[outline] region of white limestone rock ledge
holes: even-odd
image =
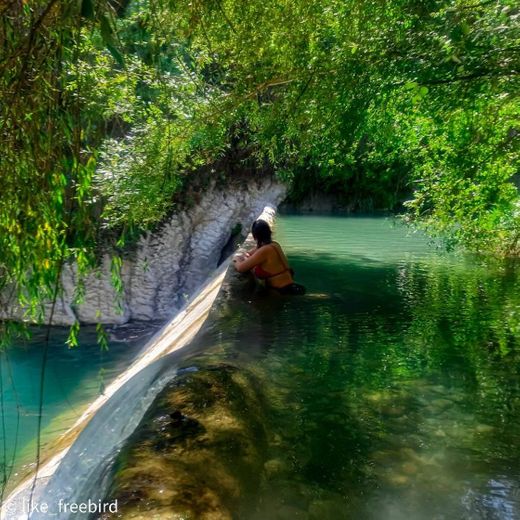
[[[271,178],[260,178],[240,187],[236,186],[226,189],[218,188],[213,185],[206,190],[196,206],[175,214],[156,231],[142,236],[134,250],[124,257],[121,272],[124,287],[122,295],[117,295],[111,281],[110,256],[106,255],[102,260],[99,268],[87,277],[83,304],[72,305],[76,281],[76,265],[66,265],[62,277],[63,290],[56,303],[52,324],[57,325],[71,325],[77,320],[83,323],[123,324],[131,320],[165,320],[171,318],[193,295],[217,265],[222,249],[229,239],[233,228],[239,223],[247,234],[251,224],[267,205],[277,206],[285,195],[285,186]],[[0,295],[0,319],[23,320],[23,309],[7,301],[7,291]],[[49,318],[51,307],[49,303],[46,307],[46,322]],[[120,310],[116,307],[119,300]]]

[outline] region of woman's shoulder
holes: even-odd
[[[275,241],[272,241],[268,244],[262,245],[260,249],[263,249],[264,251],[273,250],[281,250],[281,247],[279,243]]]

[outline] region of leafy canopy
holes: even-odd
[[[0,285],[14,287],[13,295],[26,304],[33,319],[41,314],[41,303],[59,293],[60,271],[65,262],[78,262],[80,280],[110,243],[117,251],[128,235],[161,222],[194,179],[208,179],[226,165],[238,172],[247,160],[257,172],[274,171],[291,185],[294,198],[320,186],[336,191],[350,199],[370,199],[375,206],[397,207],[407,192],[408,217],[452,241],[472,249],[510,255],[519,253],[520,226],[518,189],[519,83],[519,9],[512,0],[402,0],[387,2],[372,0],[137,0],[116,2],[105,0],[31,0],[0,5],[0,183]]]

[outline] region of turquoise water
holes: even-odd
[[[69,348],[66,344],[68,329],[52,328],[46,365],[43,401],[42,434],[42,444],[43,452],[80,417],[86,405],[103,392],[106,384],[126,368],[135,356],[152,329],[144,326],[135,325],[110,332],[109,351],[102,351],[97,343],[95,327],[84,326],[79,333],[79,347]],[[31,340],[19,342],[1,353],[2,406],[0,444],[0,478],[8,480],[8,487],[12,487],[22,477],[27,474],[34,465],[36,454],[37,420],[40,400],[40,374],[46,334],[46,329],[33,328]]]
[[[188,518],[207,518],[192,511],[214,511],[208,518],[337,520],[342,519],[520,519],[520,279],[514,263],[486,263],[480,259],[445,255],[429,245],[426,239],[387,219],[285,216],[278,219],[276,234],[296,272],[296,279],[308,287],[306,297],[280,297],[250,292],[221,308],[220,316],[186,353],[183,364],[199,371],[168,390],[118,461],[117,479],[110,496],[120,498],[124,513],[176,510],[179,501],[165,497],[168,486],[181,488]],[[182,434],[163,433],[182,426],[167,418],[177,408],[185,416],[186,432]],[[172,480],[189,466],[185,479]],[[154,479],[157,467],[163,467],[161,478]],[[237,462],[236,450],[245,455]]]

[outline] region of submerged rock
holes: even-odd
[[[337,520],[347,518],[345,501],[343,500],[319,499],[310,504],[309,511],[309,520]]]
[[[282,473],[287,472],[288,468],[288,463],[282,459],[276,458],[278,459],[271,459],[267,461],[264,465],[264,473],[265,477],[269,479]]]
[[[437,398],[439,399],[434,399],[431,403],[434,410],[434,413],[441,413],[447,409],[453,406],[453,402],[451,400],[442,398]]]
[[[418,470],[417,465],[411,462],[406,462],[402,464],[401,469],[402,473],[406,475],[412,475],[416,474]]]
[[[385,406],[381,407],[381,412],[384,416],[393,417],[400,417],[404,415],[406,411],[405,407],[404,406],[392,405],[388,405],[390,406]]]
[[[242,503],[249,499],[260,484],[261,473],[265,470],[263,454],[267,443],[262,423],[261,403],[254,391],[255,385],[250,374],[228,365],[223,365],[186,375],[176,380],[163,390],[119,456],[115,468],[115,473],[108,500],[118,500],[119,511],[115,514],[106,514],[101,518],[152,518],[218,520],[232,519],[232,512],[239,511]],[[266,466],[275,472],[279,469],[272,461]]]
[[[408,476],[401,474],[393,472],[389,473],[387,477],[387,481],[390,485],[397,486],[404,486],[408,484],[409,484],[410,480]]]
[[[487,424],[483,424],[481,423],[476,425],[474,429],[478,433],[484,434],[486,433],[490,433],[496,430],[497,429],[493,426]]]

